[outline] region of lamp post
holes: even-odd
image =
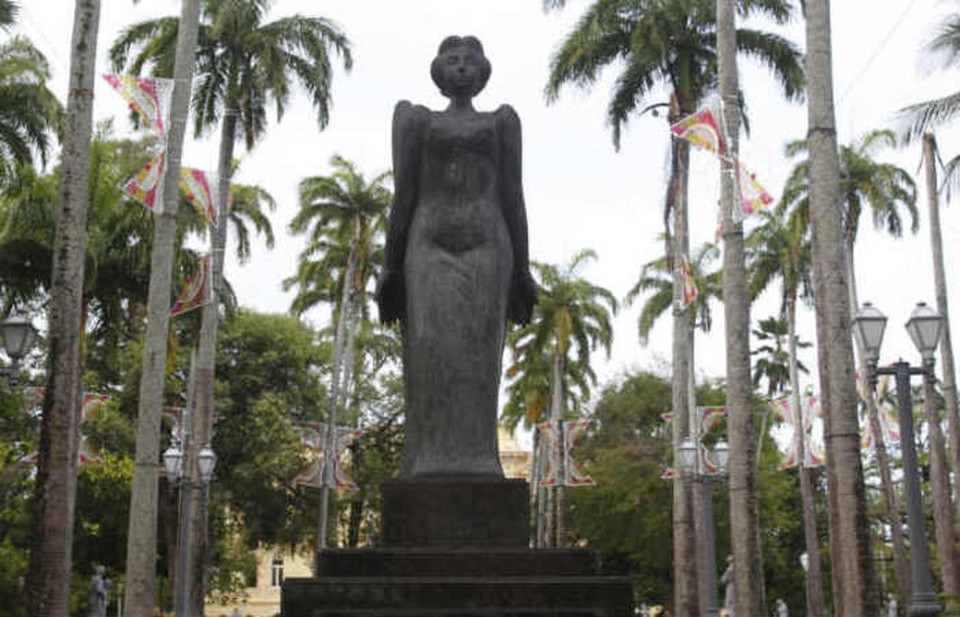
[[[714,473],[701,467],[698,444],[688,436],[681,443],[677,451],[681,472],[699,484],[701,492],[701,507],[700,511],[702,535],[700,539],[703,547],[700,579],[703,598],[701,606],[705,617],[717,617],[719,609],[718,602],[716,567],[716,548],[712,502],[712,486],[714,475],[722,478],[725,474],[729,457],[729,447],[722,439],[715,444],[713,451],[717,464],[717,471]]]
[[[10,366],[0,368],[0,373],[5,379],[9,387],[15,387],[19,382],[19,368],[20,362],[34,344],[36,337],[36,331],[29,319],[22,315],[12,315],[0,324],[0,335],[2,335],[4,349],[11,362]]]
[[[190,598],[192,597],[193,563],[191,558],[193,535],[193,531],[191,522],[194,490],[203,490],[211,479],[216,462],[216,456],[209,443],[199,450],[196,457],[196,469],[191,469],[189,458],[180,449],[177,445],[171,445],[163,454],[163,462],[167,477],[171,485],[179,483],[181,488],[180,494],[181,498],[177,550],[178,559],[177,563],[175,587],[175,617],[189,617]]]
[[[924,366],[917,368],[902,360],[889,367],[878,367],[879,353],[887,318],[870,303],[864,303],[854,318],[854,327],[866,350],[868,377],[871,391],[875,390],[878,375],[894,375],[896,380],[904,482],[910,547],[911,589],[908,611],[910,617],[936,616],[941,611],[933,591],[929,552],[924,527],[914,431],[910,385],[910,375],[923,375],[925,380],[934,380],[933,353],[939,341],[942,318],[922,301],[916,307],[906,325],[908,333],[921,354]]]

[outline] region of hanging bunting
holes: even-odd
[[[188,200],[208,222],[212,226],[216,224],[217,220],[218,199],[219,193],[215,175],[196,169],[181,167],[179,185]]]
[[[558,439],[555,422],[540,422],[537,426],[540,436],[542,452],[547,454],[541,457],[543,466],[543,471],[541,476],[540,485],[545,487],[556,486],[559,482],[559,475],[553,454],[558,446]]]
[[[161,414],[161,425],[169,427],[172,443],[178,445],[182,446],[184,433],[183,424],[183,419],[186,414],[185,408],[179,407],[163,407]]]
[[[104,78],[128,103],[130,108],[142,117],[149,128],[155,132],[161,140],[166,141],[170,112],[171,98],[174,80],[168,79],[123,75],[105,74]]]
[[[726,146],[720,126],[717,110],[714,105],[707,105],[688,116],[671,125],[670,130],[677,137],[688,141],[698,148],[720,155],[726,155]]]
[[[198,270],[188,279],[183,291],[170,310],[170,317],[174,317],[195,309],[203,305],[208,301],[207,282],[209,278],[210,262],[210,253],[201,258]]]
[[[800,429],[804,445],[804,455],[803,466],[810,468],[825,465],[825,448],[823,440],[823,412],[819,397],[810,396],[801,398],[800,403],[801,421],[802,427]],[[790,408],[790,397],[774,401],[769,401],[769,406],[778,419],[787,423],[789,428],[789,441],[779,466],[781,470],[797,466],[798,462],[796,439],[798,428]]]
[[[159,213],[163,211],[163,180],[165,172],[165,151],[160,151],[154,159],[146,163],[136,176],[123,185],[123,191],[130,197],[154,212]]]
[[[698,291],[695,279],[689,264],[684,255],[681,262],[681,276],[682,280],[681,301],[681,309],[687,309],[694,301],[698,295]]]

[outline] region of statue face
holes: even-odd
[[[451,48],[444,52],[440,59],[440,66],[442,73],[441,83],[445,85],[446,95],[453,97],[472,97],[478,93],[482,87],[482,81],[483,61],[482,56],[470,47],[463,45]]]

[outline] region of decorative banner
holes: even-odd
[[[155,132],[161,140],[166,141],[167,131],[169,121],[171,98],[174,81],[170,79],[154,78],[124,75],[104,74],[104,78],[128,103],[131,109],[141,116],[149,128]]]
[[[165,151],[161,151],[155,158],[144,165],[140,172],[123,186],[123,191],[129,196],[142,204],[149,209],[158,213],[163,211],[163,179],[165,172]]]
[[[541,457],[543,466],[543,470],[541,476],[540,485],[545,487],[558,485],[559,481],[559,471],[556,467],[555,458],[552,454],[558,446],[558,440],[556,423],[549,421],[538,423],[537,428],[540,434],[542,452],[547,454]]]
[[[169,426],[170,428],[171,439],[174,444],[182,445],[184,433],[183,419],[186,414],[186,409],[179,407],[163,407],[161,414],[161,424]]]
[[[737,176],[739,187],[741,206],[741,210],[744,215],[751,215],[761,210],[773,202],[773,198],[761,184],[757,180],[755,174],[751,172],[737,162]]]
[[[170,317],[174,317],[204,305],[208,300],[207,288],[208,288],[207,282],[210,277],[210,253],[201,258],[199,267],[196,273],[188,279],[183,291],[170,310]]]
[[[217,220],[218,196],[218,183],[215,175],[199,170],[185,167],[181,167],[179,185],[187,200],[193,204],[201,215],[203,215],[211,226],[216,224]]]
[[[892,445],[900,443],[900,435],[897,409],[886,400],[891,391],[891,380],[889,375],[882,375],[878,381],[877,387],[873,395],[877,411],[880,428],[885,444]],[[866,410],[867,394],[867,386],[858,371],[856,376],[858,393],[861,400],[864,404],[861,422],[861,448],[865,450],[872,450],[876,443],[876,437],[873,433]]]
[[[564,450],[565,460],[564,469],[565,475],[564,482],[565,486],[595,486],[595,481],[578,466],[571,455],[572,451],[586,433],[590,421],[581,419],[562,422],[564,437]]]
[[[91,393],[84,393],[82,401],[81,423],[91,418],[97,414],[110,399],[110,396],[101,394]],[[94,450],[85,436],[81,431],[78,448],[78,459],[80,464],[83,465],[102,462],[102,458]]]
[[[681,302],[681,308],[686,309],[691,305],[698,295],[697,285],[688,262],[684,255],[681,262],[682,289]]]
[[[294,484],[319,488],[325,485],[324,462],[324,446],[326,431],[326,424],[318,422],[301,422],[297,424],[301,431],[300,441],[304,457],[308,459],[308,468],[294,478]],[[350,444],[362,435],[363,430],[350,427],[337,427],[337,438],[332,470],[332,484],[334,488],[355,492],[360,489],[344,472],[341,460],[345,451]]]
[[[670,127],[671,132],[679,138],[689,141],[695,146],[718,155],[726,155],[726,147],[720,125],[716,108],[711,104],[698,110],[692,114],[682,119]]]
[[[720,475],[719,466],[706,446],[703,442],[704,437],[717,427],[721,420],[726,414],[726,406],[697,406],[696,410],[698,430],[700,468],[702,475]],[[680,475],[674,467],[667,467],[660,478],[666,480],[672,480]],[[673,421],[673,412],[660,414],[665,423]]]
[[[803,466],[809,468],[818,467],[825,464],[825,448],[823,438],[823,412],[819,396],[801,397],[800,406],[802,432],[804,443],[804,455]],[[798,463],[796,440],[797,429],[795,419],[790,407],[790,397],[769,402],[770,408],[779,420],[787,422],[789,428],[788,435],[789,443],[779,466],[780,470],[795,467]]]
[[[544,472],[540,481],[541,486],[591,486],[595,484],[592,478],[580,469],[571,456],[571,452],[584,435],[589,425],[589,420],[578,420],[564,421],[560,420],[560,431],[557,430],[558,421],[546,421],[538,424],[544,450],[548,455],[544,457],[545,465]],[[557,433],[562,433],[563,445],[563,477],[562,479],[554,461],[558,462],[557,449],[560,444]]]

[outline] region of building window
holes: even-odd
[[[275,556],[271,563],[271,587],[281,587],[283,580],[283,570],[284,566],[283,559]]]

